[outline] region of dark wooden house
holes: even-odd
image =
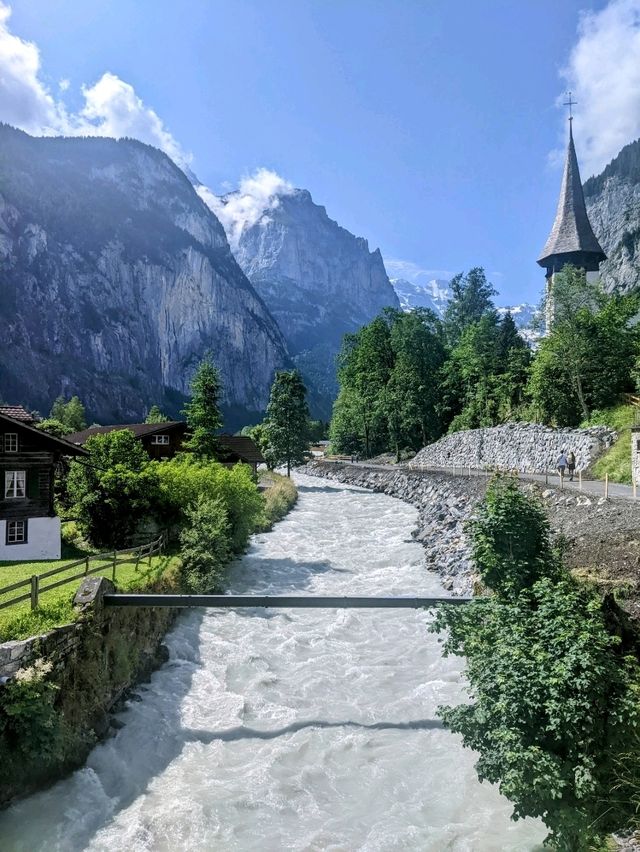
[[[59,559],[61,550],[60,519],[55,515],[53,486],[55,469],[62,457],[87,455],[82,448],[37,429],[23,419],[8,416],[0,412],[0,561],[26,561],[44,559]]]
[[[171,421],[158,424],[128,424],[104,426],[95,426],[68,436],[67,441],[82,446],[93,435],[128,429],[140,440],[152,459],[160,459],[171,458],[182,450],[187,428],[186,421]],[[220,449],[219,460],[223,465],[232,466],[238,463],[249,464],[255,472],[259,464],[265,461],[258,447],[251,438],[243,436],[219,435]]]
[[[186,430],[186,423],[182,421],[170,421],[170,422],[147,424],[148,423],[95,426],[67,436],[69,442],[82,446],[90,436],[101,434],[106,434],[116,431],[128,430],[133,433],[135,437],[139,439],[152,459],[158,460],[172,458],[176,453],[181,452]]]

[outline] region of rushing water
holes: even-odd
[[[124,725],[114,737],[94,748],[84,768],[47,790],[21,802],[0,817],[0,848],[3,852],[69,850],[205,850],[316,851],[395,850],[494,852],[535,849],[545,833],[537,821],[510,822],[510,806],[492,786],[477,783],[473,756],[436,721],[436,706],[461,700],[460,660],[442,659],[437,637],[427,632],[428,614],[406,610],[212,611],[187,613],[167,638],[172,657],[118,717]],[[417,517],[414,508],[385,496],[301,476],[299,505],[273,532],[255,537],[250,550],[232,570],[233,592],[312,594],[441,594],[438,578],[424,570],[422,547],[409,538]]]

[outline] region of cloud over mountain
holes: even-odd
[[[581,166],[584,178],[600,172],[624,145],[640,137],[640,0],[612,0],[602,10],[582,13],[578,29],[578,39],[571,52],[567,66],[561,71],[567,88],[575,93],[578,104],[576,111],[577,131],[579,126]]]
[[[130,136],[160,148],[180,165],[186,165],[191,159],[171,134],[153,109],[145,105],[132,86],[108,71],[94,85],[82,85],[84,104],[78,112],[69,112],[60,96],[70,87],[67,80],[60,81],[58,97],[54,96],[42,78],[40,53],[36,43],[22,39],[11,32],[9,25],[11,8],[0,0],[0,120],[36,135]]]
[[[279,197],[294,193],[294,186],[274,171],[264,168],[259,168],[252,175],[243,177],[237,190],[221,198],[215,195],[205,186],[197,187],[199,194],[220,220],[223,225],[232,248],[237,248],[243,229],[252,227],[268,211],[279,206]]]

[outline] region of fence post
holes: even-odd
[[[545,484],[548,485],[548,470],[545,470]]]
[[[85,564],[85,575],[88,575],[89,571],[89,557],[86,557]]]
[[[633,484],[633,499],[636,500],[637,498],[637,483],[634,477]]]
[[[113,556],[112,578],[112,580],[115,584],[116,578],[117,556],[117,551],[115,550],[114,549]]]
[[[609,478],[608,473],[609,472],[605,473],[605,499],[608,499],[609,485]]]
[[[31,578],[31,609],[34,610],[38,607],[39,599],[39,576],[34,574]]]

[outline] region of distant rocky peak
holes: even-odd
[[[272,211],[279,207],[282,198],[293,195],[311,200],[310,194],[305,190],[295,189],[292,184],[273,171],[262,167],[252,175],[241,180],[238,189],[218,197],[207,187],[201,184],[196,185],[197,192],[218,218],[224,227],[230,244],[233,250],[237,248],[243,231],[254,226]]]

